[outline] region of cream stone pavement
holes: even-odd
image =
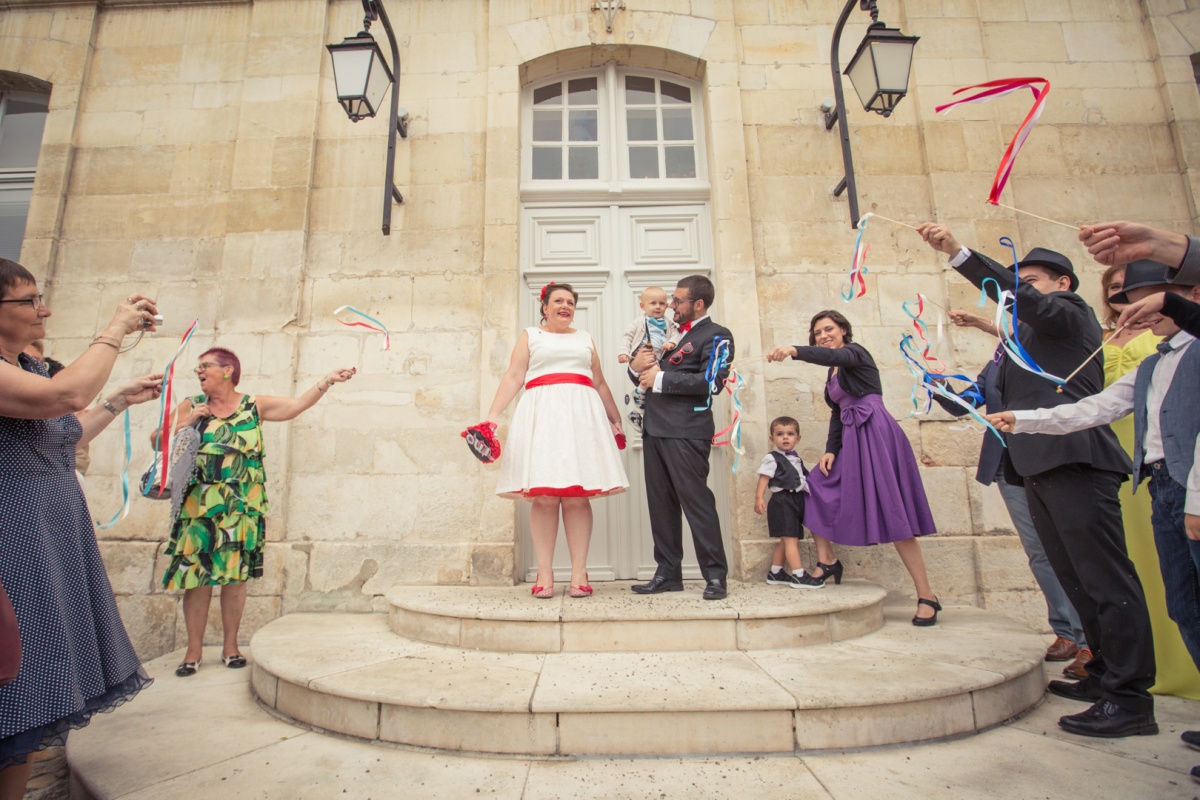
[[[1200,757],[1179,742],[1178,733],[1196,724],[1200,709],[1193,700],[1157,698],[1160,735],[1126,740],[1089,740],[1060,731],[1056,719],[1083,706],[1052,696],[1021,719],[976,736],[925,744],[787,756],[616,759],[588,758],[538,760],[457,756],[363,743],[296,728],[267,714],[254,701],[248,689],[248,672],[206,666],[220,661],[218,648],[207,649],[204,669],[186,683],[171,674],[181,652],[147,664],[157,682],[132,704],[72,735],[67,751],[73,772],[72,797],[100,800],[157,800],[164,797],[338,799],[495,797],[528,800],[555,798],[764,798],[862,800],[869,798],[940,800],[1025,800],[1029,798],[1188,798],[1197,794],[1187,772]],[[1059,668],[1048,664],[1046,677],[1053,678]]]
[[[1081,704],[1050,696],[1022,717],[974,736],[903,746],[736,757],[580,758],[478,757],[362,742],[302,728],[272,716],[256,702],[249,687],[250,669],[234,671],[220,667],[218,648],[208,648],[201,672],[186,681],[171,674],[182,653],[169,654],[146,665],[156,682],[132,703],[72,734],[67,751],[72,770],[72,797],[99,800],[145,800],[178,796],[192,798],[452,798],[481,796],[532,800],[544,798],[846,798],[1000,799],[1007,798],[1185,798],[1197,794],[1187,772],[1200,758],[1180,742],[1177,734],[1200,721],[1200,704],[1169,696],[1156,699],[1160,735],[1120,740],[1084,739],[1059,730],[1057,717],[1083,709]],[[1060,665],[1046,665],[1045,678],[1055,678]]]

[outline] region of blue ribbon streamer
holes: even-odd
[[[128,514],[130,507],[130,493],[129,466],[132,454],[130,413],[127,407],[124,413],[124,461],[121,478],[123,494],[123,502],[121,507],[107,523],[99,524],[100,529],[107,530],[114,526],[117,522]]]
[[[705,379],[709,385],[709,390],[705,405],[694,407],[694,411],[704,411],[711,408],[712,396],[719,394],[723,388],[719,379],[720,372],[729,365],[729,351],[730,341],[715,335],[705,371]]]
[[[991,278],[985,278],[981,283],[980,307],[985,303],[987,285],[990,280],[996,288],[998,309],[995,322],[1000,341],[1005,351],[1018,366],[1059,386],[1065,385],[1066,381],[1044,370],[1028,352],[1019,341],[1018,328],[1017,300],[1019,283],[1019,261],[1014,243],[1008,236],[999,238],[1000,244],[1007,247],[1011,250],[1014,267],[1015,285],[1013,291],[1001,290],[998,282]]]
[[[958,374],[935,375],[927,370],[918,358],[912,352],[916,345],[912,334],[905,334],[900,341],[900,351],[903,359],[910,372],[917,380],[910,392],[910,398],[915,409],[908,416],[930,413],[932,406],[934,393],[963,408],[972,419],[982,425],[1000,440],[1002,445],[1007,447],[1003,435],[976,410],[975,404],[985,405],[984,397],[977,383],[966,375]],[[969,384],[964,390],[958,393],[951,392],[934,379],[959,380]],[[925,407],[923,411],[918,396],[920,389],[926,392]]]

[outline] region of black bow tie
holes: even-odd
[[[1164,355],[1173,351],[1174,347],[1171,343],[1167,342],[1162,342],[1157,345],[1157,350],[1159,353]]]

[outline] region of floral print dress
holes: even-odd
[[[172,558],[163,578],[165,589],[186,589],[242,582],[262,575],[265,516],[268,510],[263,463],[263,446],[261,424],[254,397],[246,395],[231,416],[209,418],[201,437],[193,479],[189,484],[178,516],[174,521],[165,553]],[[191,398],[194,405],[205,402],[203,395]]]

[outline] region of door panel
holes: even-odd
[[[524,208],[521,251],[524,302],[521,309],[521,326],[536,325],[540,318],[539,290],[548,282],[571,283],[580,294],[574,326],[591,334],[597,346],[603,373],[624,416],[633,406],[625,404],[634,387],[625,368],[616,362],[622,333],[639,312],[638,302],[643,288],[661,285],[669,294],[680,277],[691,274],[711,274],[711,238],[706,204],[682,206],[661,206],[578,208]],[[640,440],[626,422],[629,446],[622,454],[630,485],[626,493],[593,501],[594,526],[589,553],[590,580],[645,579],[654,574],[655,567],[642,468]],[[709,484],[716,496],[728,549],[727,448],[714,448]],[[518,502],[518,558],[527,582],[536,576],[536,562],[528,529],[529,503]],[[562,535],[553,560],[556,582],[570,580],[570,558]],[[685,578],[700,576],[685,520]],[[717,420],[729,418],[721,400],[717,403]]]

